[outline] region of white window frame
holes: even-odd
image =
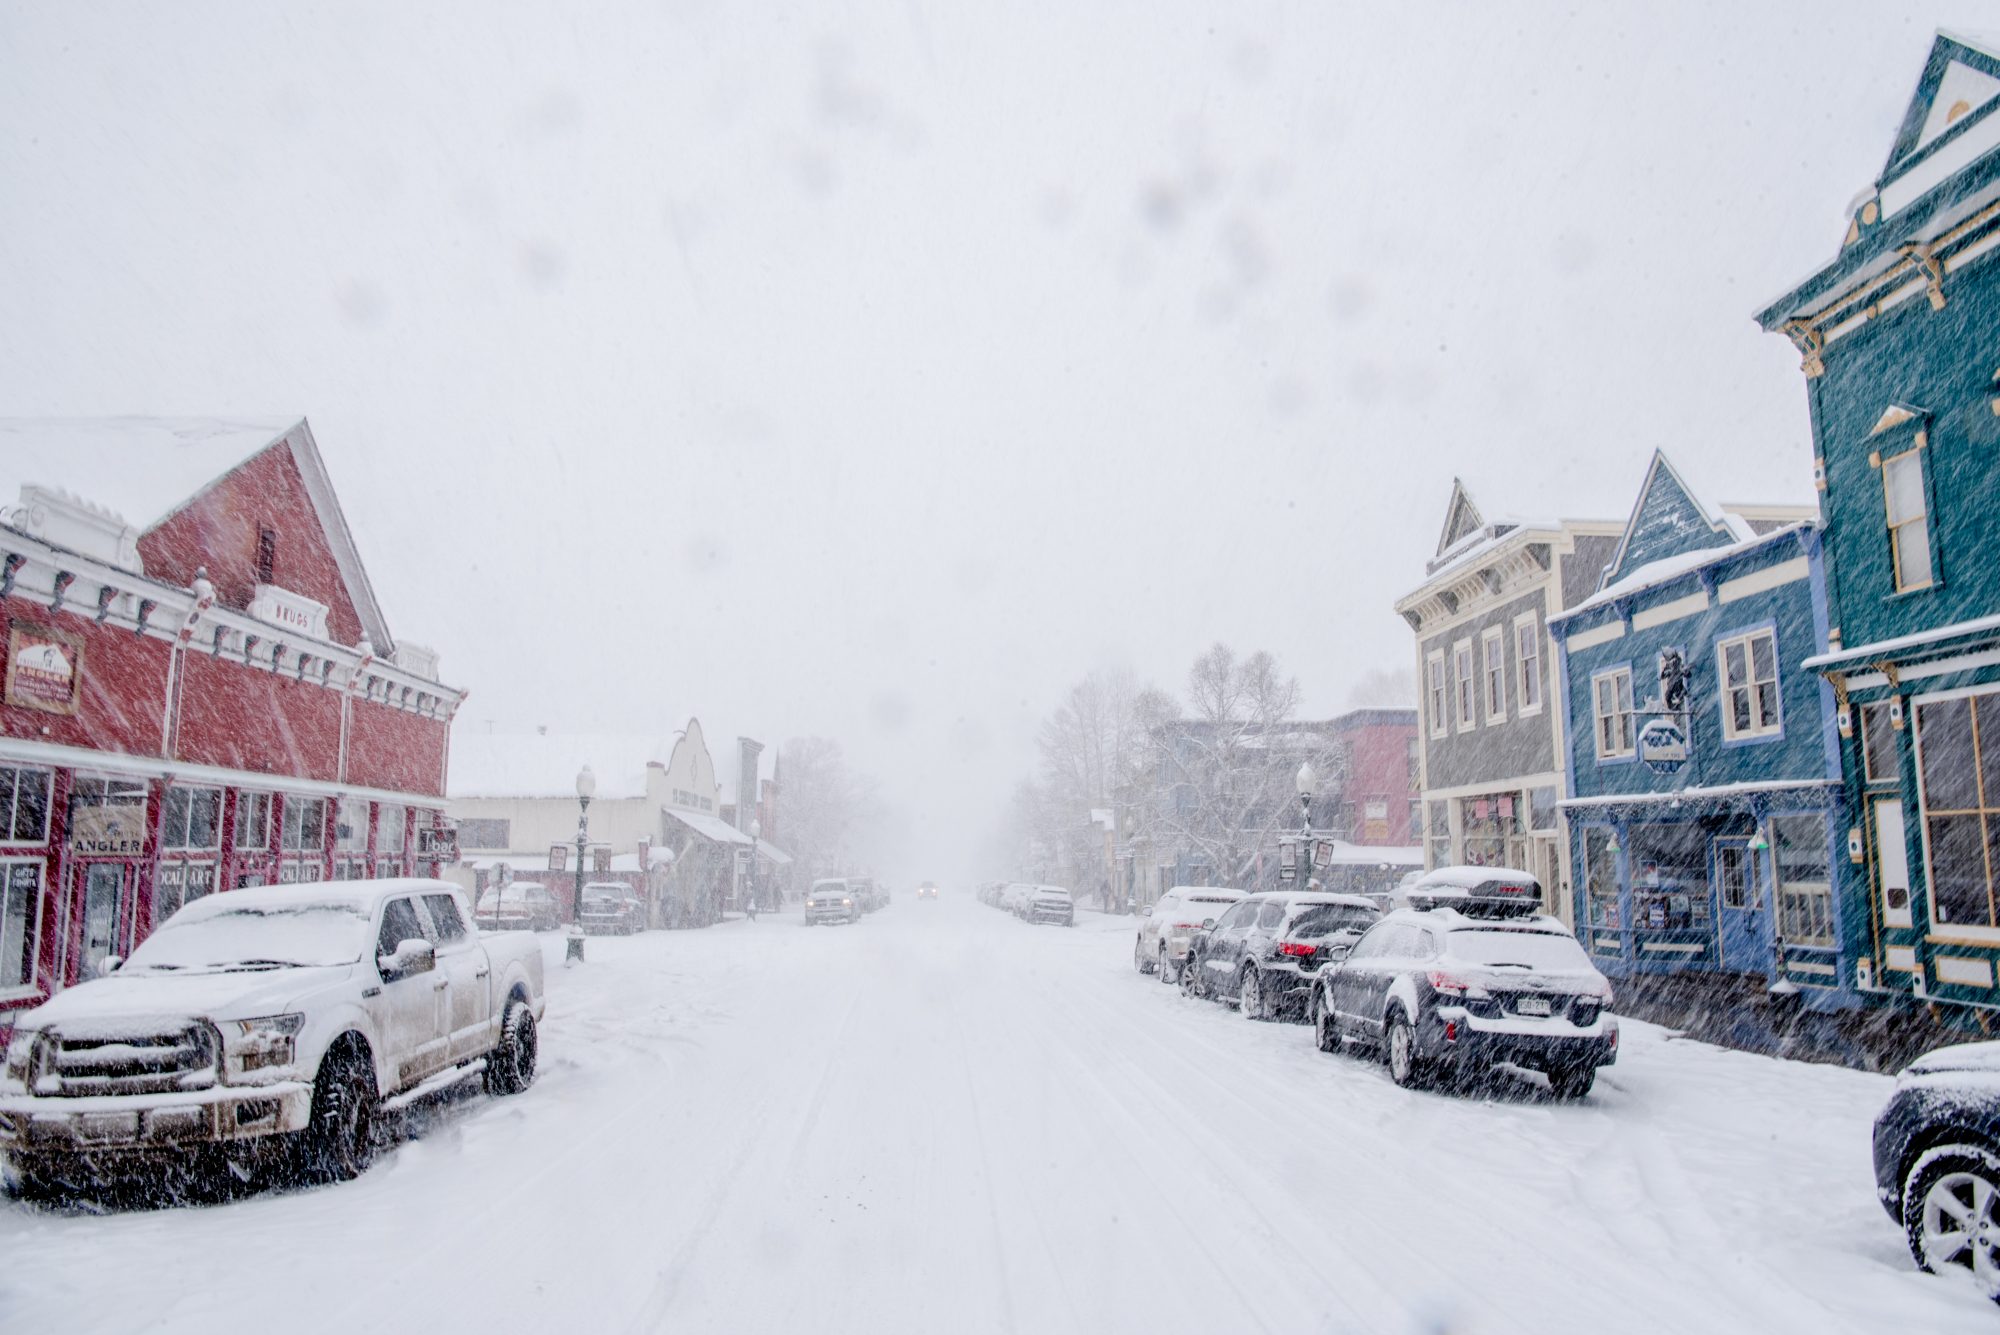
[[[1923,777],[1925,770],[1925,741],[1920,712],[1922,705],[1957,699],[1967,699],[2000,693],[2000,687],[1989,682],[1972,686],[1925,693],[1910,697],[1905,706],[1906,725],[1912,735],[1917,781],[1919,835],[1925,884],[1924,889],[1932,940],[2000,946],[2000,926],[1975,923],[1939,922],[1935,867],[1931,827],[1931,795]],[[1947,812],[1971,810],[1966,808],[1946,808]]]
[[[4,922],[6,887],[11,883],[14,866],[33,866],[35,874],[31,905],[27,917],[27,935],[25,943],[29,952],[28,976],[25,982],[16,984],[0,984],[0,998],[12,999],[37,995],[40,990],[38,983],[44,914],[50,897],[46,891],[47,865],[45,859],[37,856],[9,855],[0,858],[0,922]]]
[[[1507,671],[1504,626],[1494,625],[1485,628],[1481,634],[1481,692],[1488,724],[1504,722],[1508,716],[1507,705]],[[1498,689],[1498,700],[1494,699],[1496,685]]]
[[[46,845],[49,835],[53,794],[53,774],[50,770],[24,765],[0,765],[0,771],[11,775],[13,779],[5,791],[4,803],[0,803],[0,844],[31,846]],[[39,832],[27,836],[15,837],[12,832],[19,805],[19,789],[23,776],[38,776],[42,786],[42,818]]]
[[[1446,668],[1445,650],[1439,648],[1429,652],[1426,657],[1426,700],[1430,709],[1429,736],[1434,739],[1446,737],[1450,730],[1451,695]]]
[[[1453,647],[1453,670],[1452,677],[1454,722],[1457,731],[1468,732],[1477,728],[1477,698],[1478,684],[1474,676],[1473,640],[1467,638],[1456,641]]]
[[[1780,737],[1783,732],[1782,676],[1775,627],[1767,624],[1717,639],[1715,651],[1718,708],[1725,742],[1742,741]],[[1728,650],[1741,646],[1748,680],[1743,686],[1731,685],[1728,672]],[[1755,642],[1761,639],[1769,640],[1771,675],[1767,683],[1758,678],[1755,665]],[[1750,726],[1740,729],[1735,726],[1733,700],[1738,691],[1750,691]],[[1770,693],[1773,721],[1760,727],[1756,722],[1757,693],[1766,687]]]
[[[267,853],[270,849],[273,832],[271,827],[272,793],[259,790],[238,790],[231,844],[235,851]],[[245,842],[244,836],[246,828],[245,814],[248,807],[259,810],[263,833],[261,841],[253,843]]]
[[[170,784],[162,798],[162,821],[160,848],[166,854],[191,853],[214,853],[220,848],[224,792],[220,786]],[[204,792],[212,794],[215,801],[213,842],[200,845],[187,842],[186,821],[178,832],[170,828],[175,794],[195,794]]]
[[[1591,687],[1593,710],[1593,737],[1597,757],[1600,762],[1630,759],[1637,753],[1633,724],[1632,666],[1628,663],[1601,670],[1591,676]],[[1613,711],[1608,714],[1603,710],[1602,684],[1613,684]],[[1607,719],[1614,720],[1617,745],[1607,747],[1606,724]],[[1621,702],[1616,684],[1622,679],[1622,710],[1617,708]]]
[[[317,858],[323,856],[328,821],[332,814],[332,803],[325,797],[287,794],[284,804],[284,813],[280,820],[279,853],[287,857],[310,856]],[[292,814],[295,810],[302,812],[307,804],[316,804],[319,811],[318,830],[319,838],[309,845],[302,842],[294,846],[290,841]],[[303,837],[306,828],[302,817],[297,823],[298,833]]]
[[[1516,715],[1523,718],[1540,714],[1544,706],[1545,693],[1542,667],[1541,628],[1537,614],[1531,611],[1517,616],[1513,622],[1516,662]]]
[[[1912,448],[1882,460],[1881,471],[1884,490],[1885,518],[1890,544],[1892,587],[1899,593],[1916,591],[1933,587],[1937,582],[1935,552],[1930,540],[1926,467],[1922,455],[1923,445],[1921,438]],[[1916,515],[1897,520],[1893,501],[1894,490],[1890,478],[1892,468],[1909,461],[1917,473],[1917,496],[1922,509]],[[1907,530],[1915,526],[1924,543],[1926,577],[1922,583],[1903,583],[1902,552]]]

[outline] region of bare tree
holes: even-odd
[[[873,782],[850,768],[838,743],[823,737],[810,736],[788,740],[781,749],[782,780],[777,797],[778,839],[790,851],[807,880],[851,870],[864,855],[866,843],[879,816],[881,806]]]

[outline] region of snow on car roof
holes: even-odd
[[[187,905],[174,916],[185,921],[245,910],[294,908],[319,905],[372,911],[382,900],[399,893],[453,893],[459,888],[447,882],[425,878],[397,878],[367,881],[349,881],[242,888],[213,894]]]
[[[1457,865],[1437,868],[1423,876],[1416,884],[1427,889],[1451,888],[1473,890],[1490,885],[1534,885],[1539,887],[1539,883],[1531,874],[1508,868]]]

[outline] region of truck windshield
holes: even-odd
[[[325,966],[353,963],[361,958],[369,938],[370,919],[365,911],[352,903],[320,903],[232,907],[195,916],[177,915],[159,928],[134,952],[124,972]]]

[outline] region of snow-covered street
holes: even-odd
[[[1977,1295],[1916,1272],[1872,1195],[1867,1134],[1887,1079],[1710,1049],[1628,1021],[1624,1054],[1582,1106],[1539,1103],[1529,1079],[1464,1101],[1397,1090],[1376,1065],[1316,1053],[1303,1026],[1254,1024],[1132,971],[1129,921],[1084,914],[1076,929],[1031,928],[949,892],[941,902],[899,902],[854,928],[803,928],[795,913],[707,931],[592,940],[587,966],[552,970],[541,1079],[519,1099],[460,1098],[353,1184],[198,1207],[95,1215],[0,1203],[0,1326],[28,1331],[489,1330],[904,1332],[1301,1331],[1988,1331],[1993,1309]]]

